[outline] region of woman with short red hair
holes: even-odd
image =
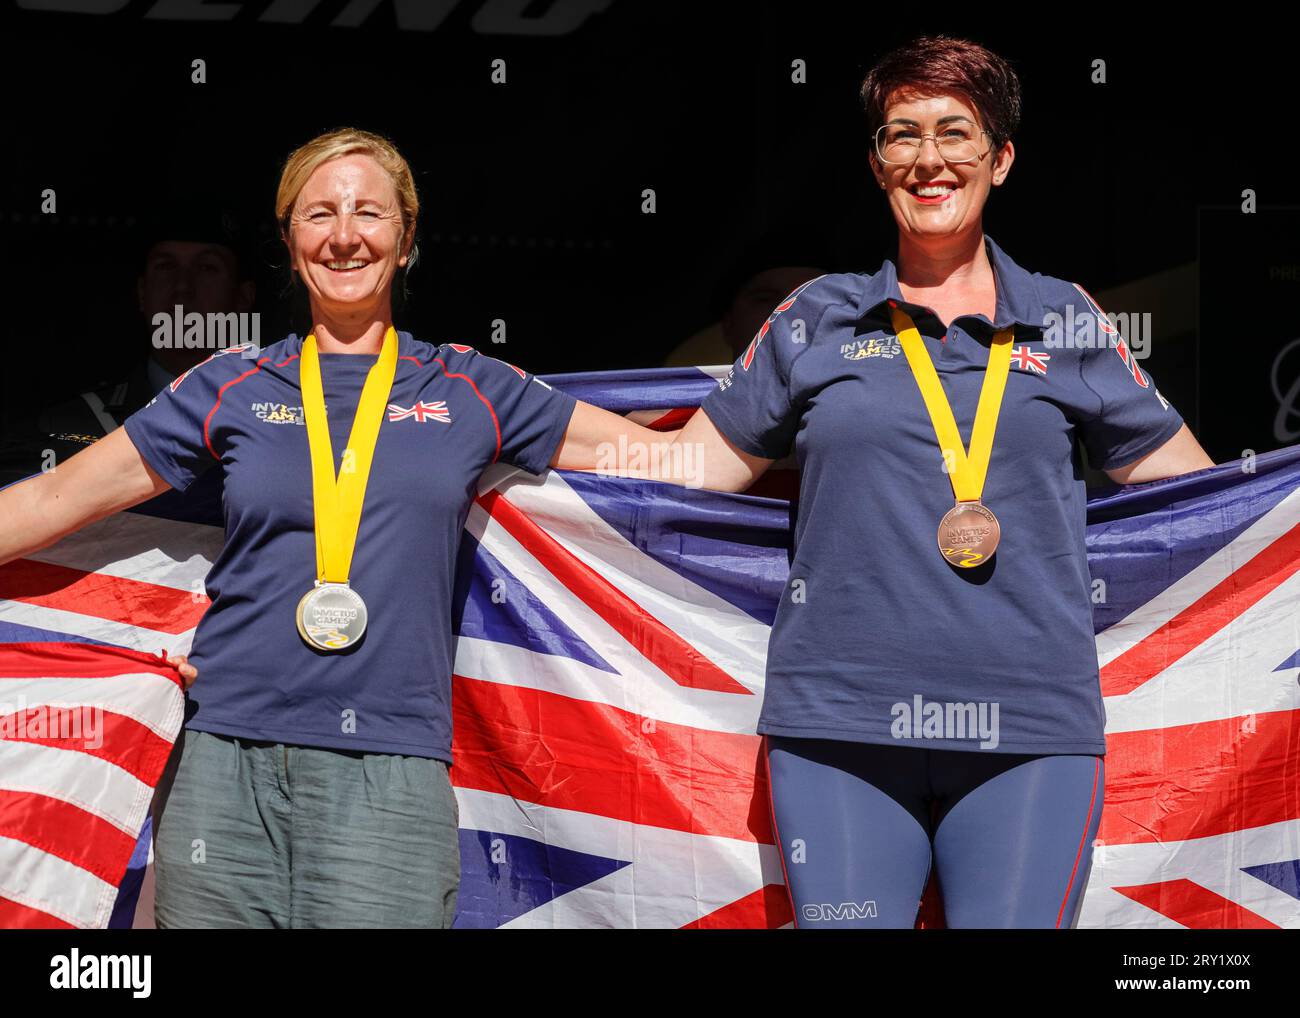
[[[937,868],[947,923],[953,927],[1066,927],[1076,919],[1102,807],[1105,740],[1084,536],[1086,491],[1079,449],[1118,483],[1148,481],[1214,465],[1082,287],[1022,269],[982,232],[982,214],[990,193],[1009,178],[1020,111],[1020,84],[1006,60],[971,42],[939,37],[920,39],[882,58],[861,87],[872,136],[871,169],[898,226],[897,255],[872,274],[831,274],[806,283],[780,304],[678,439],[705,443],[706,486],[740,491],[777,459],[794,451],[802,468],[790,580],[771,634],[760,733],[766,734],[773,818],[799,927],[911,927],[932,866]]]

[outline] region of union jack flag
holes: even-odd
[[[420,401],[408,409],[396,404],[388,404],[388,418],[389,422],[413,419],[418,423],[423,423],[429,420],[433,420],[443,423],[450,423],[450,414],[444,401],[438,401],[431,403]]]
[[[456,925],[464,927],[780,927],[792,918],[769,823],[758,720],[768,633],[787,574],[788,505],[783,499],[728,495],[649,482],[554,471],[538,478],[498,465],[484,475],[469,516],[457,571],[454,778],[461,812],[462,879]],[[1080,925],[1099,927],[1300,927],[1300,624],[1300,447],[1259,456],[1253,474],[1229,465],[1091,500],[1088,539],[1108,736],[1106,803]],[[137,727],[118,725],[113,754],[147,743],[155,754],[131,772],[136,801],[147,801],[155,761],[171,742],[178,692],[150,652],[185,652],[203,609],[202,577],[223,543],[218,518],[169,509],[113,516],[27,559],[0,568],[0,641],[0,684],[24,681],[28,706],[60,697],[89,702],[94,683],[109,681],[139,697]],[[136,923],[147,924],[148,825],[138,810],[109,812],[96,785],[78,777],[86,755],[67,746],[0,741],[0,874],[1,924],[98,926],[130,922],[138,884],[147,884]],[[554,387],[661,428],[677,427],[726,368],[567,375],[548,378]],[[37,791],[15,779],[14,751],[67,763]],[[42,816],[23,795],[46,795],[68,835],[53,845],[38,835]],[[112,851],[95,860],[60,847],[106,824]],[[941,902],[931,889],[919,925],[941,924]],[[522,596],[493,597],[503,582]]]
[[[1011,365],[1021,370],[1028,371],[1045,376],[1047,372],[1047,361],[1051,360],[1051,355],[1044,352],[1035,352],[1027,346],[1020,346],[1013,349],[1011,353]]]

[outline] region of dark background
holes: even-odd
[[[712,293],[748,245],[770,230],[804,230],[819,241],[827,268],[873,271],[893,251],[894,226],[866,165],[868,141],[856,91],[878,55],[923,31],[969,36],[1007,57],[1021,76],[1026,102],[1012,176],[986,209],[985,230],[1025,268],[1080,282],[1094,294],[1178,267],[1197,267],[1201,288],[1164,295],[1189,313],[1190,329],[1156,343],[1144,364],[1218,460],[1281,445],[1270,378],[1274,358],[1300,331],[1288,319],[1300,286],[1296,204],[1295,19],[1134,21],[1135,9],[1037,5],[1033,12],[877,5],[610,3],[515,3],[486,0],[415,3],[287,0],[203,4],[197,0],[3,0],[0,72],[6,123],[0,170],[0,235],[4,249],[0,422],[113,376],[147,349],[149,331],[133,304],[138,255],[130,223],[195,187],[219,191],[261,241],[256,262],[264,345],[297,326],[283,254],[272,232],[274,191],[283,157],[321,130],[350,124],[390,135],[414,167],[422,199],[419,262],[397,322],[423,339],[488,345],[491,320],[506,320],[508,343],[489,351],[539,373],[657,365],[675,345],[717,318]],[[1300,375],[1300,355],[1281,365],[1283,391]],[[42,189],[57,190],[58,215],[40,214]],[[1258,192],[1257,215],[1239,213],[1243,188]],[[792,59],[807,60],[807,85],[790,83]],[[508,84],[492,85],[490,62],[506,60]],[[207,61],[207,84],[190,83],[192,59]],[[641,213],[641,190],[656,189],[658,213]],[[1106,60],[1108,83],[1091,83],[1092,60]]]

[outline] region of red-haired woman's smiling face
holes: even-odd
[[[915,152],[915,163],[882,161],[874,144],[871,155],[872,170],[884,189],[900,231],[920,241],[981,229],[982,212],[991,188],[1003,183],[1015,154],[1009,141],[999,150],[994,151],[976,110],[954,95],[928,97],[896,97],[887,104],[881,144],[897,161],[908,157],[899,153]],[[939,149],[943,145],[950,155],[967,139],[967,149],[980,157],[975,162],[949,161]]]

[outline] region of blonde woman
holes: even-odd
[[[191,691],[187,723],[155,802],[156,918],[160,927],[450,926],[454,915],[459,872],[456,802],[450,782],[453,571],[462,529],[480,473],[499,459],[538,474],[550,465],[591,470],[602,442],[657,440],[659,436],[552,389],[526,372],[458,344],[434,345],[393,329],[392,285],[411,262],[420,205],[409,166],[388,139],[350,128],[322,135],[292,153],[283,168],[274,208],[293,271],[308,293],[313,329],[261,349],[225,349],[193,368],[109,435],[58,468],[0,491],[0,563],[28,554],[95,520],[174,488],[183,490],[208,469],[223,471],[226,542],[206,581],[211,604],[198,626],[190,659],[174,659],[187,683],[204,674]]]

